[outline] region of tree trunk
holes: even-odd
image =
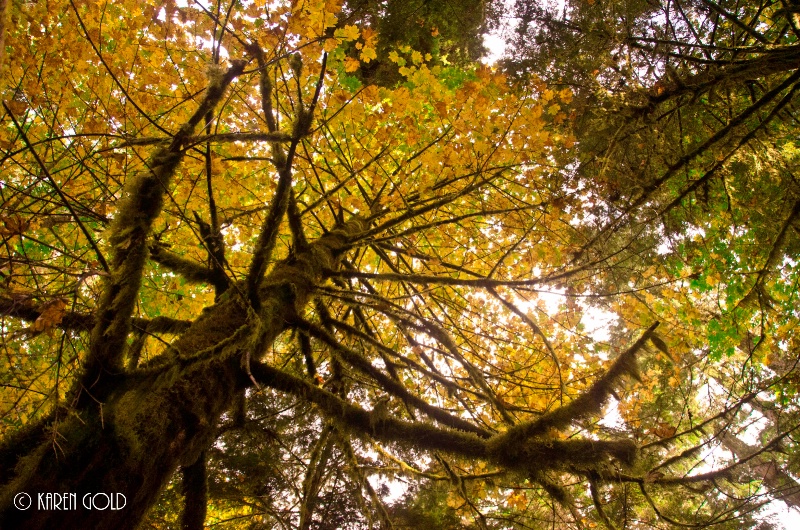
[[[748,467],[754,476],[762,477],[763,483],[773,497],[783,500],[787,505],[800,511],[800,486],[794,478],[778,466],[775,461],[762,454],[754,457],[748,463]],[[719,438],[724,448],[731,452],[738,459],[743,459],[759,450],[750,446],[733,435],[726,433],[722,433]]]
[[[159,357],[160,361],[131,374],[117,376],[101,402],[83,399],[83,406],[48,424],[32,428],[0,448],[0,463],[5,484],[0,492],[0,528],[51,529],[136,528],[178,466],[190,466],[215,439],[220,416],[230,408],[238,390],[251,383],[244,365],[249,355],[256,360],[307,303],[315,286],[322,281],[327,270],[334,269],[352,234],[366,229],[361,219],[354,219],[311,244],[307,250],[276,265],[260,287],[261,308],[257,317],[248,306],[242,285],[233,286],[217,304],[203,311],[186,332]],[[104,495],[121,494],[124,509],[102,509],[107,505]],[[67,494],[57,508],[49,494]],[[96,494],[96,509],[84,508]],[[33,505],[23,510],[28,501],[27,493]]]

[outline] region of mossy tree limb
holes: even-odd
[[[0,314],[33,323],[41,316],[47,302],[39,303],[27,297],[19,296],[0,296]],[[134,329],[142,330],[147,329],[148,333],[158,334],[165,333],[180,333],[186,330],[192,322],[164,316],[160,316],[150,319],[135,316],[131,320],[131,324]],[[93,315],[74,311],[65,311],[60,322],[54,326],[60,330],[77,332],[86,332],[91,331],[95,324],[95,319]]]
[[[173,176],[184,155],[184,144],[205,115],[218,105],[227,87],[244,69],[245,61],[234,61],[229,69],[218,79],[213,80],[207,88],[205,96],[194,113],[175,134],[169,144],[157,150],[149,160],[147,170],[125,185],[125,197],[118,208],[111,231],[112,257],[110,261],[110,273],[99,302],[95,325],[91,335],[88,359],[83,382],[84,389],[88,390],[98,385],[104,374],[120,374],[123,369],[123,352],[141,283],[143,270],[149,254],[147,242],[154,222],[162,210],[164,193],[169,187]],[[95,399],[102,398],[103,388],[92,390]]]
[[[10,449],[23,447],[14,440],[9,440],[9,451],[0,451],[7,469],[11,469],[0,492],[0,527],[35,529],[105,527],[135,529],[147,510],[178,467],[192,465],[215,439],[221,414],[230,409],[243,387],[252,384],[243,372],[240,360],[258,335],[260,343],[270,345],[312,297],[315,286],[323,281],[328,270],[335,269],[340,255],[369,226],[363,219],[355,218],[310,244],[308,250],[276,265],[263,281],[259,291],[262,310],[257,321],[249,317],[248,304],[234,288],[199,316],[190,327],[159,356],[139,369],[119,376],[101,404],[92,400],[55,424],[43,422],[28,431],[23,454]],[[127,505],[124,511],[85,512],[20,511],[13,508],[13,496],[20,491],[110,491],[125,494]],[[58,444],[54,448],[52,434],[57,431]],[[262,352],[253,352],[256,359]]]
[[[629,440],[597,440],[579,439],[559,440],[550,436],[522,438],[508,433],[498,434],[488,439],[482,439],[474,434],[435,426],[427,423],[405,421],[383,415],[378,418],[373,417],[374,412],[349,403],[333,394],[309,382],[263,363],[252,365],[252,372],[259,384],[294,395],[315,403],[325,416],[340,423],[342,428],[383,441],[395,443],[429,451],[438,451],[472,459],[483,459],[500,465],[510,470],[526,473],[539,472],[550,469],[569,471],[591,470],[611,459],[628,466],[636,461],[637,449],[635,443]]]
[[[179,275],[189,282],[196,283],[213,283],[215,278],[213,270],[197,262],[182,257],[167,250],[163,247],[159,245],[153,245],[150,249],[150,258],[154,261]]]

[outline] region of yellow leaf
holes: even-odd
[[[372,59],[376,59],[377,55],[374,49],[369,47],[365,47],[360,54],[360,59],[366,63],[369,63]]]
[[[514,509],[520,510],[526,508],[528,504],[527,499],[523,491],[513,491],[506,499],[506,505]]]
[[[345,72],[353,72],[359,69],[361,63],[357,59],[349,57],[345,58]]]
[[[377,32],[369,28],[365,28],[362,32],[362,37],[366,46],[371,47],[375,47],[377,43]]]
[[[360,35],[360,31],[357,26],[353,25],[346,25],[345,27],[340,29],[336,30],[335,35],[345,40],[354,40],[358,39]]]
[[[40,314],[31,327],[31,330],[35,332],[48,331],[60,324],[64,316],[67,303],[63,298],[57,298],[47,302],[43,306]]]
[[[30,220],[24,218],[17,214],[7,216],[0,216],[0,221],[4,225],[0,227],[0,235],[7,236],[16,235],[20,235],[26,232],[30,228],[31,224]]]
[[[448,507],[456,509],[461,507],[463,504],[463,502],[459,496],[452,492],[450,492],[447,498],[446,503]]]
[[[340,39],[330,38],[325,40],[323,47],[324,50],[329,53],[333,51],[340,43]]]

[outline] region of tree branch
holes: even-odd
[[[335,338],[323,329],[309,322],[302,320],[294,324],[297,328],[328,345],[340,354],[341,359],[359,371],[370,377],[380,384],[383,389],[426,414],[431,418],[449,427],[473,433],[484,438],[488,437],[489,433],[460,418],[453,416],[441,409],[430,404],[423,399],[411,393],[399,382],[393,379],[376,368],[363,356],[339,343]]]
[[[19,123],[11,110],[3,100],[2,105],[8,115],[11,119],[18,133],[26,146],[33,156],[39,167],[50,185],[62,201],[65,206],[93,249],[97,258],[105,272],[109,272],[109,266],[103,254],[86,227],[65,195],[60,186],[56,183],[47,167],[32,146],[23,127]]]
[[[233,132],[229,133],[220,133],[191,136],[185,140],[185,147],[192,147],[204,143],[259,142],[289,142],[293,139],[290,134],[279,132],[258,133],[238,132]],[[128,147],[167,144],[171,142],[173,138],[155,137],[144,137],[142,138],[130,138],[126,139],[120,144],[106,149],[110,150]]]
[[[98,306],[96,323],[92,332],[83,387],[88,388],[95,386],[104,373],[118,374],[123,371],[122,360],[125,343],[128,334],[146,260],[149,255],[147,242],[153,222],[161,214],[164,192],[169,186],[176,169],[183,158],[185,142],[203,117],[219,103],[227,87],[244,69],[245,61],[234,61],[229,69],[218,79],[212,80],[207,89],[206,94],[195,112],[179,130],[168,145],[155,152],[148,162],[148,170],[132,179],[125,187],[124,198],[119,207],[111,230],[110,242],[112,249],[111,274],[107,281]]]
[[[43,309],[41,304],[34,303],[30,298],[12,298],[0,296],[0,315],[17,318],[29,322],[35,322],[41,314]],[[151,319],[133,317],[131,321],[134,328],[141,330],[145,330],[149,333],[170,333],[174,334],[183,333],[192,323],[188,321],[175,319],[168,317],[161,316]],[[69,331],[90,331],[96,323],[94,315],[70,311],[66,311],[57,328]]]
[[[196,283],[214,283],[214,271],[205,266],[194,261],[182,257],[167,250],[161,245],[155,244],[150,247],[150,258],[157,263],[165,267],[179,275],[189,282]]]
[[[291,196],[292,164],[299,143],[309,132],[317,102],[320,95],[326,70],[327,54],[323,54],[320,73],[312,101],[308,109],[304,109],[302,98],[298,102],[291,143],[285,155],[277,143],[272,144],[274,164],[279,175],[278,183],[256,243],[253,257],[246,277],[248,298],[252,306],[257,310],[260,306],[258,295],[258,286],[266,270],[267,263],[272,253],[282,219],[288,208]],[[263,54],[256,43],[252,47],[258,60],[261,71],[262,106],[271,130],[274,124],[269,121],[272,120],[271,93],[263,93],[270,90],[271,85],[263,59]]]
[[[635,356],[650,338],[659,323],[657,321],[647,329],[639,339],[617,358],[605,374],[580,396],[568,404],[558,408],[536,420],[515,426],[499,436],[498,440],[500,444],[510,448],[533,437],[545,436],[551,428],[557,430],[563,429],[572,423],[599,413],[623,375],[628,374],[638,379]]]
[[[199,456],[196,462],[182,469],[182,487],[184,498],[184,507],[181,516],[181,530],[201,530],[205,528],[204,522],[206,517],[208,488],[207,477],[207,455],[204,450]]]
[[[402,421],[382,414],[378,418],[371,412],[349,403],[314,384],[263,363],[253,363],[251,370],[253,377],[262,385],[291,394],[314,403],[323,415],[338,422],[346,429],[387,442],[396,442],[417,449],[455,454],[466,458],[487,460],[513,470],[528,472],[552,469],[594,469],[611,457],[627,465],[632,464],[636,456],[636,445],[630,440],[609,441],[576,439],[560,440],[549,438],[538,440],[498,434],[487,440],[482,439],[474,434],[437,427],[430,424]],[[248,376],[242,373],[241,382],[246,386],[252,384]]]

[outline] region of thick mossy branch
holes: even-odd
[[[154,334],[159,333],[178,334],[188,330],[191,325],[190,321],[176,319],[163,316],[159,316],[152,319],[136,318],[132,319],[132,323],[135,328],[144,330],[148,333]]]
[[[306,366],[307,375],[308,375],[310,379],[314,380],[317,375],[317,370],[315,361],[314,361],[310,338],[307,334],[302,332],[298,334],[298,342],[300,350],[303,355]]]
[[[530,477],[531,481],[541,486],[551,498],[563,506],[574,509],[574,500],[572,497],[561,485],[557,484],[548,478],[537,473],[532,473]]]
[[[252,374],[260,384],[306,399],[314,403],[325,416],[340,423],[345,430],[354,431],[362,435],[368,435],[385,442],[398,442],[410,446],[435,451],[443,451],[473,458],[484,458],[486,454],[486,443],[476,435],[437,427],[431,424],[407,422],[388,417],[373,418],[372,413],[349,403],[312,383],[262,363],[253,363]]]
[[[430,404],[418,396],[410,392],[399,382],[372,365],[363,355],[341,344],[331,335],[323,329],[307,321],[300,321],[295,324],[300,330],[321,341],[334,349],[342,360],[358,371],[370,377],[378,383],[382,389],[399,398],[409,405],[419,410],[443,425],[456,429],[476,434],[487,439],[491,434],[467,421],[452,415],[445,411]]]
[[[605,374],[580,396],[566,405],[558,408],[534,421],[520,424],[510,429],[502,436],[507,439],[506,443],[510,446],[516,445],[523,440],[547,434],[550,429],[560,430],[568,427],[571,423],[590,417],[599,413],[625,374],[638,379],[638,371],[635,357],[637,352],[645,345],[659,324],[657,321],[647,329],[639,339],[617,358]]]
[[[290,190],[289,201],[287,211],[287,216],[294,246],[295,246],[296,251],[302,251],[308,249],[308,242],[303,229],[301,216],[293,190]]]
[[[197,212],[193,212],[200,234],[201,239],[208,256],[208,266],[211,271],[212,278],[210,283],[215,287],[215,298],[221,296],[230,286],[230,281],[224,269],[227,264],[225,254],[225,244],[224,237],[220,229],[218,213],[214,194],[212,174],[213,172],[210,146],[207,145],[205,154],[206,168],[206,180],[208,195],[208,208],[210,216],[210,224],[205,222]],[[208,115],[206,120],[210,127],[212,117]]]
[[[127,366],[130,371],[134,370],[138,367],[143,349],[146,343],[147,335],[144,331],[135,332],[133,342],[129,345],[127,355]]]
[[[41,316],[44,304],[39,304],[28,298],[12,298],[0,296],[0,315],[17,318],[27,322],[34,322]],[[152,319],[140,318],[132,318],[132,327],[141,330],[147,329],[148,333],[180,333],[186,330],[192,322],[160,316]],[[74,331],[90,331],[96,323],[93,315],[70,311],[65,311],[60,323],[56,327],[63,330]]]
[[[226,73],[211,82],[204,98],[195,112],[175,135],[169,145],[158,150],[148,162],[148,170],[128,182],[111,228],[110,242],[112,249],[111,271],[98,306],[96,323],[91,335],[89,352],[83,386],[89,389],[96,384],[104,372],[114,374],[121,373],[125,342],[131,326],[131,316],[134,310],[145,264],[149,254],[147,242],[153,223],[160,214],[163,206],[163,197],[184,154],[184,145],[201,119],[218,104],[229,84],[244,70],[245,62],[235,61]]]
[[[224,350],[230,346],[242,347],[254,331],[249,327],[247,307],[233,291],[229,291],[214,305],[204,309],[200,315],[181,336],[176,339],[161,353],[139,367],[141,372],[153,372],[162,371],[176,365],[185,364],[199,358],[221,357]]]
[[[194,283],[213,283],[214,279],[214,271],[206,266],[191,260],[182,257],[167,250],[159,245],[153,245],[150,250],[150,258],[157,263],[167,268],[171,271],[179,275],[189,282]]]
[[[386,442],[396,442],[419,450],[440,451],[468,458],[487,460],[511,470],[527,473],[538,473],[545,470],[574,471],[590,471],[607,464],[612,459],[629,466],[636,460],[638,449],[635,443],[629,440],[610,441],[577,439],[568,440],[546,439],[515,439],[512,446],[506,434],[500,434],[488,439],[483,439],[474,434],[435,426],[427,423],[408,422],[390,417],[376,410],[368,411],[351,404],[331,393],[307,381],[262,363],[253,363],[252,374],[259,384],[282,391],[314,403],[325,416],[337,422],[345,429]],[[250,384],[247,377],[242,376],[243,385]]]
[[[261,97],[261,104],[265,119],[270,133],[276,133],[278,129],[274,114],[272,105],[273,87],[268,66],[263,51],[257,42],[253,42],[250,46],[248,50],[256,59],[260,71],[259,84],[259,89]]]
[[[257,240],[247,275],[247,292],[251,305],[258,311],[260,307],[260,300],[258,294],[259,286],[264,276],[277,239],[281,222],[288,206],[289,194],[291,187],[291,170],[287,163],[280,171],[276,191],[272,198],[263,224]]]
[[[519,441],[513,445],[508,445],[508,439],[502,433],[487,441],[487,450],[490,460],[507,468],[530,472],[552,469],[571,472],[584,471],[592,471],[608,463],[610,458],[630,467],[635,463],[638,455],[638,446],[631,440],[599,440],[577,439],[560,440],[547,437]]]
[[[6,470],[0,477],[0,484],[5,485],[14,477],[10,470],[14,470],[20,458],[34,451],[40,444],[46,440],[51,431],[52,425],[59,412],[67,413],[65,410],[52,410],[44,416],[25,425],[18,430],[7,435],[0,441],[0,470]]]
[[[178,333],[187,330],[191,324],[190,322],[173,321],[167,317],[157,317],[151,321],[147,321],[137,322],[138,318],[133,320],[134,340],[129,346],[126,354],[128,371],[132,371],[139,367],[141,355],[148,337],[152,336],[161,329],[169,330],[172,333]]]

